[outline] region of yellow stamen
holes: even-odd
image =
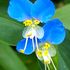
[[[34,20],[34,24],[38,25],[40,22],[39,20]]]
[[[41,22],[38,20],[32,20],[34,21],[31,20],[26,20],[22,23],[26,26],[31,26],[33,22],[35,22],[33,23],[37,25]],[[34,25],[31,27],[36,27]]]
[[[21,48],[20,53],[24,53],[24,50],[22,49]]]
[[[48,49],[51,45],[49,43],[45,43],[44,46],[44,48]]]
[[[49,53],[48,50],[44,50],[43,52],[42,50],[42,54],[44,61],[45,64],[50,64],[50,58],[48,56]]]
[[[46,60],[44,60],[44,64],[50,64],[50,59]]]
[[[32,20],[26,20],[22,23],[26,25],[24,26],[28,26],[32,25]]]
[[[49,50],[45,50],[44,52],[43,50],[43,56],[47,56],[49,52],[47,51]]]
[[[41,50],[37,50],[36,52],[39,57],[42,57],[42,51]]]
[[[30,37],[32,34],[32,32],[31,32],[27,34],[26,33],[26,37]]]

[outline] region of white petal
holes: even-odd
[[[44,31],[42,27],[38,26],[36,26],[36,34],[37,38],[41,39],[41,37],[42,39],[44,35]]]
[[[32,33],[31,37],[34,37],[35,32],[34,29],[33,29],[30,27],[25,27],[22,34],[23,37],[26,38],[26,35]]]
[[[56,50],[54,46],[51,46],[48,50],[51,57],[54,57],[56,54]]]
[[[26,38],[26,35],[25,35],[27,31],[29,28],[27,27],[26,26],[23,30],[22,36],[24,37],[22,38]]]

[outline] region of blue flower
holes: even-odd
[[[28,0],[10,0],[10,3],[8,9],[8,13],[10,17],[15,19],[20,22],[24,22],[22,23],[26,26],[23,31],[22,35],[24,39],[22,39],[22,40],[18,42],[17,47],[16,46],[17,51],[28,55],[34,52],[36,48],[38,51],[39,49],[38,44],[40,43],[44,43],[46,42],[52,44],[58,44],[62,43],[65,37],[65,31],[64,27],[62,23],[59,19],[55,18],[57,19],[50,20],[50,18],[54,16],[55,12],[55,7],[53,3],[51,2],[53,1],[47,0],[36,0],[35,3],[33,3]],[[43,27],[39,26],[40,22],[44,24],[44,25]]]

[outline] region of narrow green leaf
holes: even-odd
[[[45,70],[45,65],[40,61],[38,59],[39,66],[41,70]],[[48,70],[47,67],[46,68]]]
[[[63,23],[66,28],[70,30],[70,4],[68,5],[67,5],[64,7],[60,8],[56,10],[56,14],[55,14],[54,18],[59,18]]]
[[[21,23],[17,23],[14,21],[9,20],[5,18],[0,17],[0,40],[6,41],[8,44],[12,45],[16,45],[16,44],[22,37],[23,25]]]
[[[12,48],[9,47],[8,44],[4,43],[5,42],[0,41],[0,70],[1,70],[2,67],[2,70],[27,70],[23,63],[22,62],[16,54],[12,49]]]
[[[69,70],[69,69],[64,59],[61,55],[62,54],[57,55],[59,56],[58,66],[58,70]]]
[[[70,31],[67,30],[67,35],[65,40],[62,44],[58,46],[59,56],[59,70],[70,70]]]
[[[7,17],[8,17],[7,11],[7,7],[8,7],[9,0],[0,0],[0,16]]]
[[[28,69],[29,70],[40,70],[40,69],[37,59],[36,55],[34,53],[28,56],[23,54],[18,54],[18,55],[22,61],[22,62],[26,64],[26,66]]]
[[[70,0],[64,0],[65,5],[66,4],[70,4]]]

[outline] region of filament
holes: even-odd
[[[50,70],[50,68],[48,64],[47,65],[48,70]]]
[[[28,38],[26,38],[26,40],[24,50],[25,51],[27,46],[28,40]]]
[[[33,38],[32,38],[33,50],[34,52],[35,47]]]
[[[37,37],[35,35],[35,38],[37,50],[39,50],[38,46]]]
[[[50,59],[55,70],[57,70],[57,69],[51,57],[50,56],[49,54]]]
[[[46,65],[47,64],[43,64],[45,65],[45,70],[47,70]]]

